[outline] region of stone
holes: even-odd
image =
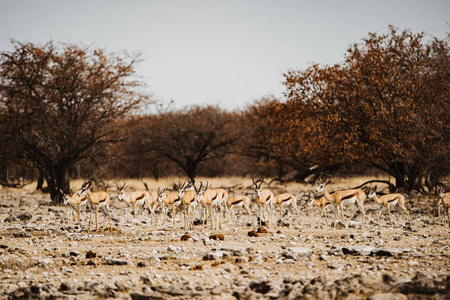
[[[224,235],[222,234],[214,234],[212,235],[211,236],[210,234],[209,239],[214,240],[219,240],[223,241],[224,239]]]
[[[162,295],[156,295],[153,293],[149,294],[137,293],[130,293],[130,296],[132,300],[163,300],[167,298],[167,296],[165,297]]]
[[[112,259],[108,259],[106,261],[108,266],[109,265],[128,265],[128,262],[123,260]]]
[[[384,248],[376,248],[371,251],[370,256],[385,256],[389,257],[398,256],[403,251],[395,248],[382,247]]]
[[[28,221],[32,219],[32,215],[29,213],[25,213],[18,215],[17,218],[22,221]]]
[[[266,294],[271,290],[271,286],[265,281],[261,281],[263,282],[254,282],[250,283],[249,288],[253,291],[257,293],[264,294]]]
[[[293,259],[297,261],[297,260],[310,259],[312,254],[312,252],[310,249],[303,247],[288,247],[287,250],[282,253],[282,256],[286,258],[287,259]]]
[[[189,234],[183,234],[185,235],[181,236],[181,241],[186,241],[192,238],[193,237]]]
[[[245,263],[249,262],[249,258],[244,256],[238,256],[237,258],[236,256],[235,263]]]
[[[372,251],[374,251],[375,248],[374,247],[366,246],[359,246],[361,247],[356,246],[354,247],[344,247],[341,249],[343,253],[343,254],[347,255],[366,256],[371,255]]]
[[[94,252],[90,250],[89,249],[86,253],[86,257],[87,259],[94,258],[97,256],[96,252]]]
[[[232,256],[242,256],[246,254],[248,252],[246,247],[240,246],[237,246],[233,247],[224,247],[220,248],[221,251],[225,251],[230,252]]]
[[[69,254],[70,256],[74,256],[75,257],[79,256],[80,252],[75,250],[76,251],[70,251]]]
[[[257,230],[252,230],[248,232],[248,236],[253,237],[257,237],[260,235],[255,231]]]
[[[215,260],[223,258],[225,255],[226,257],[225,252],[219,251],[213,251],[209,252],[203,256],[203,260]]]
[[[405,295],[400,293],[381,293],[369,297],[368,300],[406,300],[409,298]]]
[[[16,217],[14,215],[10,215],[6,218],[5,218],[4,222],[7,223],[15,222],[16,221]]]
[[[268,233],[267,229],[264,228],[264,227],[260,227],[257,229],[257,233]]]
[[[25,238],[32,237],[32,235],[28,232],[24,231],[21,231],[13,233],[14,237],[19,238]]]
[[[51,264],[54,264],[54,261],[52,259],[48,258],[42,258],[44,259],[39,259],[36,263],[36,265],[45,267]]]

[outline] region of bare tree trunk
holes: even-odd
[[[44,178],[44,174],[43,176],[42,172],[39,172],[39,175],[37,183],[36,190],[43,191]]]
[[[68,167],[59,165],[52,168],[49,173],[50,174],[46,179],[48,185],[48,189],[51,198],[54,205],[61,205],[63,201],[63,196],[60,191],[61,190],[68,194],[70,187],[70,182],[68,178]]]
[[[2,162],[4,161],[0,162],[0,182],[8,183],[8,170],[6,162]]]

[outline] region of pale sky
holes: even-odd
[[[345,52],[349,45],[362,40],[370,32],[387,33],[390,24],[401,29],[409,28],[414,32],[425,32],[441,39],[446,38],[450,28],[450,1],[446,0],[343,0],[339,1],[285,0],[182,0],[176,1],[166,0],[0,0],[0,51],[11,51],[10,38],[23,42],[44,43],[48,41],[66,42],[114,51],[141,52],[145,60],[137,69],[138,74],[144,78],[154,99],[166,103],[174,100],[177,108],[193,105],[218,105],[225,109],[239,109],[265,96],[273,95],[281,98],[284,90],[282,74],[289,69],[305,69],[312,63],[331,64],[342,62]]]

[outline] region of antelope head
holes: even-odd
[[[118,200],[121,201],[122,201],[125,195],[124,196],[125,191],[128,187],[124,181],[124,184],[120,187],[119,187],[116,182],[116,186],[119,193],[118,196]]]
[[[373,187],[375,188],[370,188],[368,194],[368,196],[367,197],[371,199],[372,198],[373,198],[376,192],[377,188],[377,186]]]
[[[90,181],[85,181],[82,186],[78,193],[77,194],[79,197],[87,195],[86,194],[88,189],[91,187],[92,183],[92,179],[88,180]]]
[[[64,202],[63,202],[66,207],[69,202],[69,198],[70,199],[69,195],[65,194],[61,189],[59,190],[62,196],[63,196]]]
[[[325,182],[324,181],[322,178],[320,178],[319,183],[319,185],[316,190],[316,193],[320,193],[324,191],[326,187],[331,181],[332,180],[329,180]]]
[[[257,197],[260,197],[261,187],[263,180],[263,178],[261,178],[255,181],[255,178],[252,177],[252,181],[254,186],[255,186],[255,191],[257,195]]]
[[[157,192],[158,196],[157,201],[158,203],[162,203],[163,199],[165,195],[166,188],[165,188],[161,190],[160,187],[158,187]]]
[[[197,202],[200,202],[202,198],[204,193],[207,189],[207,187],[208,183],[205,188],[204,186],[203,188],[203,184],[204,183],[200,182],[200,185],[198,189],[196,187],[195,190],[197,194]]]
[[[181,199],[183,197],[186,190],[185,184],[186,186],[186,181],[183,182],[183,184],[180,184],[180,182],[178,179],[178,186],[177,184],[178,192],[178,197]]]

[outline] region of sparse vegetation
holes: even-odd
[[[450,233],[441,220],[433,220],[432,198],[421,196],[423,201],[407,201],[406,205],[411,212],[411,226],[405,216],[395,209],[391,212],[396,215],[393,228],[389,227],[389,220],[385,211],[380,219],[367,219],[366,229],[360,229],[360,216],[355,209],[346,210],[350,228],[339,227],[334,231],[330,225],[317,226],[318,208],[308,207],[300,192],[315,190],[314,184],[270,185],[275,192],[287,191],[296,195],[300,214],[284,214],[283,220],[276,220],[271,228],[260,227],[252,204],[253,217],[249,220],[247,212],[236,210],[232,223],[223,225],[221,230],[211,230],[209,220],[204,231],[201,222],[188,232],[184,231],[181,214],[177,216],[175,225],[169,222],[162,226],[158,209],[155,225],[151,225],[151,215],[147,213],[137,222],[124,224],[124,207],[115,197],[111,199],[112,230],[107,229],[102,233],[86,233],[87,223],[69,225],[69,207],[54,207],[48,196],[39,191],[33,191],[35,183],[20,190],[8,188],[0,189],[0,271],[2,278],[0,285],[0,297],[10,298],[37,297],[60,297],[156,298],[184,297],[210,298],[216,296],[233,299],[267,296],[278,298],[288,297],[335,298],[365,298],[388,293],[392,296],[426,299],[444,299],[449,290],[447,285]],[[247,193],[254,202],[254,191],[251,187],[251,178],[201,178],[217,186],[240,186],[233,190],[238,194]],[[337,179],[330,184],[332,189],[352,187],[368,179],[363,177],[349,180]],[[173,185],[176,177],[157,180],[144,180],[151,189]],[[127,180],[130,190],[143,188],[143,180]],[[117,194],[114,181],[106,181],[104,185],[111,196]],[[365,208],[376,207],[375,201],[367,201]],[[83,181],[73,181],[74,186],[80,187]]]

